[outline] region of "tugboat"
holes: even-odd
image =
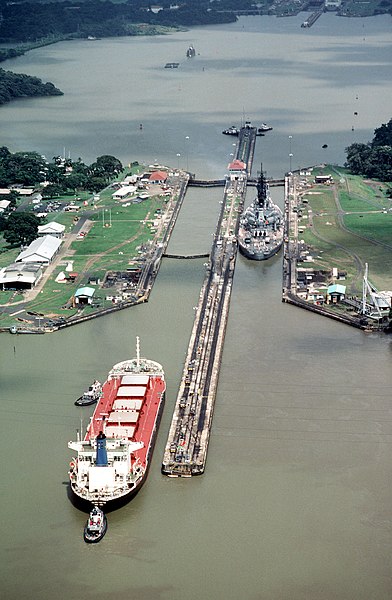
[[[100,541],[104,536],[107,530],[107,517],[99,507],[94,506],[89,515],[88,519],[84,528],[84,541],[87,543],[96,543]]]
[[[88,390],[84,392],[82,396],[77,399],[74,404],[77,406],[88,406],[93,404],[97,402],[101,395],[102,391],[102,386],[98,380],[94,380],[91,386],[90,385]]]
[[[239,135],[240,131],[240,129],[234,126],[234,125],[229,128],[222,131],[222,134],[226,135],[237,136]]]
[[[260,127],[258,127],[258,133],[263,133],[269,131],[270,131],[274,128],[273,127],[265,123],[262,123]]]
[[[195,47],[194,49],[193,45],[190,45],[187,50],[186,52],[186,56],[187,58],[191,58],[195,56],[196,54]]]

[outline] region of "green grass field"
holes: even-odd
[[[70,316],[78,310],[72,306],[72,298],[77,288],[89,284],[89,278],[93,276],[103,281],[106,273],[111,270],[120,271],[139,263],[143,258],[144,250],[151,242],[160,239],[159,230],[152,225],[159,225],[159,220],[165,211],[168,198],[159,188],[155,188],[150,196],[142,202],[133,204],[131,199],[121,203],[113,199],[114,188],[110,186],[98,194],[100,199],[94,199],[91,194],[79,194],[79,199],[69,198],[58,198],[79,206],[78,212],[52,212],[46,218],[46,222],[55,221],[66,226],[66,233],[70,233],[81,219],[88,218],[81,230],[86,232],[86,236],[76,238],[71,244],[69,250],[64,253],[39,294],[28,304],[28,309],[48,315]],[[20,252],[19,248],[9,249],[0,237],[0,268],[12,263]],[[63,271],[72,260],[72,270],[79,275],[73,283],[58,283],[55,278]],[[0,302],[15,304],[24,297],[12,291],[0,292]],[[97,288],[96,295],[101,308],[112,305],[110,300],[106,301],[104,296],[113,294],[114,290]],[[0,325],[7,326],[14,321],[3,313],[0,317]],[[84,307],[84,313],[94,310],[90,307]],[[128,175],[131,171],[123,172],[122,177]]]
[[[324,269],[338,268],[347,272],[346,284],[351,293],[361,294],[364,263],[369,264],[369,278],[378,289],[392,289],[392,212],[388,212],[392,205],[392,201],[386,196],[387,186],[378,182],[369,182],[359,177],[347,174],[344,170],[330,167],[316,173],[325,174],[331,173],[334,177],[334,186],[312,184],[312,189],[304,191],[302,202],[299,207],[300,218],[298,223],[300,230],[299,237],[310,247],[315,262],[311,265]],[[311,176],[313,182],[316,169]]]

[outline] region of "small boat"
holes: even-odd
[[[322,147],[324,149],[328,148],[328,145],[327,144],[323,144]]]
[[[191,58],[195,56],[196,54],[195,47],[194,49],[193,45],[190,45],[187,50],[186,53],[187,58]]]
[[[74,404],[77,406],[88,406],[93,404],[97,402],[101,395],[102,391],[102,386],[98,380],[94,380],[92,384],[90,385],[88,390],[84,392],[82,396],[77,399]]]
[[[240,131],[240,129],[234,126],[234,125],[229,128],[222,131],[222,134],[226,135],[237,136],[239,135]]]
[[[88,519],[84,528],[84,541],[87,543],[96,543],[100,541],[104,536],[107,530],[107,517],[99,507],[94,506],[89,515]]]
[[[265,123],[262,123],[260,127],[258,127],[258,133],[262,133],[265,132],[270,131],[274,128],[273,127]]]

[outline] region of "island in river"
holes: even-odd
[[[45,83],[37,77],[29,76],[25,74],[17,74],[0,68],[0,104],[6,103],[18,98],[42,96],[56,96],[63,95],[62,91],[54,86],[54,84],[50,82]]]

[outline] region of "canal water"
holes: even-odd
[[[204,273],[203,261],[164,260],[149,303],[48,336],[2,336],[0,350],[2,539],[0,561],[2,596],[8,600],[67,598],[181,599],[310,600],[386,600],[391,598],[392,472],[391,340],[387,336],[364,333],[281,303],[281,256],[259,264],[238,257],[206,471],[203,477],[173,480],[161,476],[160,465]],[[112,154],[124,161],[160,162],[189,169],[201,177],[222,177],[233,152],[232,140],[220,131],[244,118],[273,124],[274,130],[256,142],[255,171],[262,161],[268,176],[279,177],[288,169],[327,161],[343,164],[347,145],[372,139],[373,130],[390,119],[390,17],[347,20],[324,14],[309,31],[300,27],[304,15],[288,19],[242,18],[235,24],[193,29],[166,37],[67,42],[36,50],[3,65],[5,69],[32,74],[51,81],[65,92],[64,97],[23,100],[0,108],[1,143],[13,150],[37,150],[49,157],[64,153],[91,163],[100,154]],[[101,544],[86,547],[81,536],[86,515],[74,508],[67,495],[68,443],[87,422],[92,410],[76,408],[72,403],[93,378],[104,379],[111,365],[134,353],[135,336],[140,335],[143,354],[163,363],[168,383],[167,402],[147,483],[135,499],[119,511],[109,513],[109,530]],[[189,190],[170,243],[169,252],[208,252],[218,215],[221,190]],[[198,56],[186,61],[185,50],[193,42]],[[177,70],[164,69],[165,62],[181,62]],[[272,194],[282,204],[282,188]]]

